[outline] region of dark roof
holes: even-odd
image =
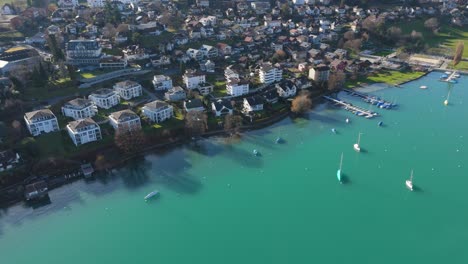
[[[19,46],[20,47],[15,47],[7,50],[0,54],[0,60],[11,62],[14,61],[21,60],[37,56],[39,55],[37,51],[33,49],[28,48]]]
[[[70,122],[68,125],[72,131],[77,131],[82,128],[85,128],[89,126],[98,126],[96,122],[93,119],[89,118],[85,118],[87,119],[83,119],[75,121]]]
[[[153,101],[149,103],[145,104],[145,106],[144,107],[156,110],[156,109],[160,109],[166,107],[170,106],[169,105],[169,104],[163,101],[159,100],[154,100],[156,101]]]
[[[254,96],[246,98],[246,99],[251,106],[254,105],[258,105],[263,104],[263,100],[260,96],[256,95],[257,96]]]
[[[3,150],[5,151],[0,151],[0,165],[2,164],[6,164],[11,162],[15,160],[16,158],[16,154],[11,150]]]
[[[76,98],[76,99],[71,100],[64,104],[65,107],[78,108],[84,108],[89,106],[92,105],[92,101],[87,99],[80,98]]]
[[[231,102],[228,100],[219,100],[215,102],[212,102],[212,103],[215,107],[216,111],[219,111],[223,109],[223,107],[227,108],[228,109],[233,109]]]
[[[199,99],[192,99],[190,100],[186,100],[184,104],[187,109],[203,107],[202,101]]]
[[[98,42],[94,40],[70,40],[67,44],[67,50],[75,50],[78,48],[84,47],[87,50],[97,50],[100,48]]]
[[[276,90],[271,90],[263,94],[264,98],[268,101],[274,100],[274,99],[278,98],[278,94]]]
[[[327,71],[331,69],[327,66],[323,64],[321,64],[319,65],[314,67],[315,70],[318,71]]]
[[[25,113],[25,117],[29,120],[46,119],[50,119],[55,118],[55,116],[51,110],[47,109],[42,109],[40,110],[34,111]]]
[[[124,121],[133,119],[137,117],[138,117],[138,115],[132,111],[127,109],[120,111],[111,113],[110,117],[111,116],[114,119],[118,121]]]
[[[95,96],[104,97],[102,96],[107,96],[111,94],[112,94],[116,93],[111,89],[107,88],[102,88],[100,89],[99,89],[91,93],[91,95]]]

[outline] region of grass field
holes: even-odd
[[[384,83],[392,85],[398,84],[418,78],[425,74],[422,72],[413,72],[407,71],[409,72],[391,71],[381,71],[381,72],[370,75],[366,77],[362,77],[355,80],[349,80],[345,83],[346,88],[351,88],[361,84]]]
[[[464,41],[465,47],[463,57],[468,57],[468,30],[462,30],[464,29],[452,26],[447,22],[441,22],[440,31],[434,34],[430,29],[424,27],[424,19],[420,19],[422,20],[403,21],[389,26],[396,26],[401,28],[403,34],[410,34],[414,30],[422,33],[425,43],[429,46],[428,51],[434,52],[443,55],[453,55],[456,44],[460,41]]]
[[[459,70],[463,70],[468,71],[468,61],[461,61],[455,68],[455,69]],[[449,68],[453,69],[454,68],[452,62],[451,64],[450,62]]]

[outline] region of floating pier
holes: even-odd
[[[352,105],[351,103],[348,103],[342,100],[333,98],[328,96],[323,96],[323,98],[330,102],[334,103],[335,105],[340,106],[346,110],[353,113],[359,116],[363,116],[366,118],[371,118],[378,115],[378,113],[370,111],[360,107]]]
[[[370,104],[375,105],[380,108],[383,109],[391,109],[397,106],[396,104],[390,102],[383,99],[379,97],[362,93],[348,89],[346,89],[342,90],[353,96],[355,96],[359,97],[364,101]]]
[[[447,71],[446,74],[442,75],[440,79],[440,81],[452,83],[457,83],[456,77],[457,78],[459,77],[459,73],[458,75],[457,71],[455,71],[453,72],[452,72],[449,76]]]

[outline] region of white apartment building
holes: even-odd
[[[152,81],[153,85],[156,91],[157,90],[161,91],[170,90],[173,86],[172,79],[168,76],[162,75],[155,75]]]
[[[139,83],[132,81],[126,80],[128,81],[124,81],[116,83],[113,87],[116,92],[117,92],[119,96],[125,100],[129,100],[133,98],[138,97],[142,95],[142,87]]]
[[[183,76],[183,81],[187,89],[194,89],[199,87],[200,85],[205,83],[206,81],[206,75],[204,74],[198,73],[195,71],[193,71],[187,70]]]
[[[204,57],[209,58],[216,58],[218,55],[218,49],[212,46],[208,45],[202,45],[202,46],[199,50],[203,55]]]
[[[330,72],[330,68],[327,66],[322,64],[312,68],[309,71],[309,79],[311,79],[317,82],[323,82],[328,81]]]
[[[143,115],[150,119],[152,122],[159,123],[171,118],[173,115],[173,107],[164,101],[156,100],[155,101],[145,104],[142,110]]]
[[[95,91],[88,96],[88,99],[94,102],[95,105],[101,108],[108,109],[119,104],[120,102],[120,98],[117,92],[111,89],[107,88],[103,88]]]
[[[56,131],[60,131],[59,130],[58,122],[56,117],[51,110],[47,109],[43,109],[39,110],[25,113],[24,118],[27,127],[32,136],[37,136],[43,133],[47,133]]]
[[[98,112],[97,108],[91,100],[84,99],[80,98],[76,98],[66,103],[65,104],[62,108],[62,114],[65,116],[71,117],[75,119],[75,120],[87,118],[94,116]]]
[[[133,130],[137,130],[141,129],[141,122],[140,118],[137,114],[132,111],[127,109],[128,110],[117,111],[119,112],[114,112],[109,115],[109,120],[111,125],[115,130],[124,131]]]
[[[247,80],[237,79],[229,78],[231,79],[228,79],[226,86],[227,93],[232,96],[240,96],[248,93],[249,91],[249,83]]]
[[[261,66],[259,70],[259,74],[260,82],[265,84],[269,84],[283,80],[282,79],[282,72],[283,74],[283,70],[268,64],[265,64]]]
[[[75,121],[70,122],[67,126],[67,131],[74,144],[77,146],[90,142],[96,141],[102,139],[100,128],[96,122],[90,118],[85,118],[87,119],[82,119]]]
[[[57,3],[60,8],[67,9],[71,9],[79,5],[79,1],[77,0],[59,0],[58,3]]]
[[[104,7],[104,6],[106,2],[105,0],[87,0],[88,6],[92,8]]]

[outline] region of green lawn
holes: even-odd
[[[366,77],[361,77],[355,80],[348,80],[345,85],[348,88],[352,88],[358,85],[365,83],[369,84],[376,83],[384,83],[392,85],[400,84],[401,83],[415,79],[424,75],[424,72],[416,72],[408,71],[404,72],[396,71],[383,71],[373,74]]]
[[[468,71],[468,61],[462,61],[454,68],[458,70],[463,70]],[[453,68],[453,63],[450,63],[449,68],[453,69],[454,67]]]
[[[74,96],[83,95],[88,93],[94,89],[92,88],[79,89],[70,79],[59,79],[61,80],[51,82],[45,86],[41,87],[34,87],[27,83],[22,91],[21,97],[25,99],[31,99],[42,100],[54,97],[61,96],[68,96],[66,95]]]
[[[468,57],[468,48],[466,48],[468,45],[468,31],[461,28],[452,26],[447,22],[441,22],[441,26],[439,32],[435,34],[429,29],[425,28],[424,25],[425,18],[420,20],[404,21],[399,22],[389,26],[396,26],[401,28],[403,34],[410,34],[414,30],[422,33],[426,44],[429,46],[429,51],[430,51],[445,55],[448,51],[450,55],[454,53],[455,45],[460,41],[464,41],[465,47],[463,57]]]

